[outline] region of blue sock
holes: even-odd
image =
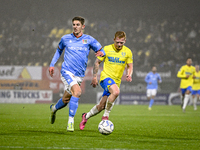
[[[69,115],[70,117],[74,117],[76,113],[78,106],[78,102],[79,98],[72,96],[69,103]]]
[[[59,100],[56,104],[55,106],[56,110],[58,110],[66,106],[68,104],[65,104],[62,100],[62,98],[60,99]]]
[[[149,107],[153,107],[152,106],[154,102],[154,99],[151,99],[149,105]]]

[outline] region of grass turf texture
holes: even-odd
[[[90,149],[94,150],[115,149],[123,149],[148,150],[153,149],[170,150],[174,149],[176,150],[181,149],[196,150],[200,148],[200,108],[196,111],[194,111],[192,106],[188,106],[184,114],[179,106],[156,106],[155,104],[150,112],[147,105],[116,105],[114,106],[109,118],[114,124],[114,129],[113,133],[107,136],[105,135],[101,135],[98,131],[98,125],[101,120],[102,113],[89,119],[84,130],[82,132],[79,128],[79,124],[81,120],[81,114],[84,112],[88,112],[93,106],[93,104],[80,104],[75,119],[75,132],[67,132],[66,130],[68,118],[68,109],[67,107],[57,112],[56,120],[54,124],[50,124],[50,115],[49,104],[0,104],[0,149]]]

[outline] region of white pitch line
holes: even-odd
[[[57,149],[55,150],[60,149],[71,149],[71,150],[76,149],[80,149],[95,150],[140,150],[138,149],[109,149],[105,148],[107,149],[101,148],[79,148],[65,147],[32,147],[18,146],[0,146],[0,148],[11,149],[54,149],[52,150]]]

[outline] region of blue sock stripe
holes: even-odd
[[[66,106],[68,104],[66,104],[62,101],[62,97],[61,99],[58,99],[60,100],[56,103],[55,108],[58,110]]]
[[[78,106],[78,104],[79,98],[72,96],[69,103],[69,115],[70,117],[74,117],[76,113]]]

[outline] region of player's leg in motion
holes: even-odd
[[[154,102],[154,96],[151,96],[149,104],[149,109],[150,111]]]
[[[57,110],[64,108],[69,102],[69,100],[71,96],[67,91],[65,91],[62,98],[58,100],[58,102],[54,105],[53,103],[50,107],[51,113],[51,124],[53,124],[54,123],[56,118],[56,114]]]
[[[153,89],[147,89],[147,99],[149,100],[149,104],[148,109],[151,110],[152,108],[152,106],[154,102],[154,96],[155,98],[154,94],[155,96],[155,91],[153,94]]]
[[[182,109],[184,113],[185,111],[185,109],[189,100],[190,96],[190,90],[187,90],[184,97],[183,105]]]
[[[183,107],[184,99],[184,94],[181,94],[181,109]]]
[[[194,95],[192,95],[193,104],[194,110],[197,110],[197,106],[196,105],[197,101],[197,97],[194,93]]]
[[[193,90],[192,93],[192,97],[194,110],[197,110],[197,101],[199,98],[199,96],[200,90]]]
[[[185,95],[187,89],[181,89],[181,110],[183,107]]]
[[[111,111],[114,105],[115,100],[118,96],[120,92],[119,87],[118,88],[117,84],[112,84],[109,88],[110,95],[109,96],[106,102],[105,110],[103,115],[102,120],[108,120],[109,116],[109,114]]]
[[[103,96],[99,104],[95,105],[88,113],[83,113],[82,116],[82,120],[79,127],[80,127],[81,130],[83,130],[88,119],[93,116],[99,113],[103,110],[105,109],[104,116],[103,114],[102,120],[108,120],[109,114],[114,104],[115,99],[116,99],[119,94],[119,89],[117,85],[115,83],[111,78],[106,78],[105,80],[101,81],[100,85],[101,85],[104,90],[103,95],[101,96]]]
[[[154,102],[154,99],[157,93],[157,90],[155,89],[151,89],[151,97],[149,105],[150,111],[152,107],[152,106]]]
[[[86,125],[87,121],[89,118],[94,116],[101,112],[101,111],[105,109],[106,102],[107,100],[107,96],[106,95],[102,97],[99,103],[92,108],[88,113],[83,113],[82,116],[82,120],[79,126],[82,131],[85,127],[85,123]]]
[[[72,131],[73,133],[74,129],[74,117],[76,113],[78,106],[78,102],[81,95],[81,89],[79,85],[77,84],[76,84],[72,86],[71,91],[72,95],[69,103],[69,117],[68,122],[67,131]]]

